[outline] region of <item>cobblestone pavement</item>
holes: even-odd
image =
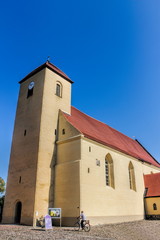
[[[52,230],[46,230],[39,228],[34,228],[30,226],[14,225],[6,225],[0,224],[0,240],[58,240],[160,240],[160,221],[152,220],[154,221],[147,221],[143,220],[143,221],[130,222],[126,223],[112,224],[93,226],[91,227],[91,231],[87,233],[82,231],[76,231],[72,228],[66,227],[59,228],[54,226]]]

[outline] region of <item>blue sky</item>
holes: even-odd
[[[46,61],[49,55],[51,62],[61,69],[74,81],[72,95],[72,105],[91,116],[108,124],[132,138],[134,136],[149,150],[156,159],[160,161],[160,109],[159,105],[160,101],[160,96],[159,92],[160,86],[160,14],[159,15],[160,4],[160,0],[89,0],[73,1],[67,0],[25,1],[21,0],[13,1],[1,1],[0,16],[0,71],[1,77],[0,100],[0,176],[7,180],[7,174],[11,144],[19,86],[18,82],[31,71]]]

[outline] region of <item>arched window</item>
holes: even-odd
[[[60,97],[62,97],[62,86],[60,82],[57,82],[56,85],[56,95]]]
[[[130,162],[128,168],[129,173],[129,177],[130,189],[134,190],[135,192],[136,190],[136,186],[135,177],[134,168],[132,162]]]
[[[113,188],[115,187],[114,180],[114,169],[113,162],[112,158],[110,154],[107,154],[105,160],[105,170],[106,184],[107,186],[111,186]]]
[[[153,205],[153,210],[157,210],[157,206],[155,202]]]

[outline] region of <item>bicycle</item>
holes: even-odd
[[[89,221],[90,220],[85,220],[83,224],[83,226],[82,230],[86,231],[84,232],[89,232],[91,228]],[[80,218],[76,218],[79,220],[74,224],[74,230],[76,231],[80,231],[81,227],[81,223]]]

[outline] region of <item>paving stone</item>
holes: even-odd
[[[143,220],[143,221],[130,222],[126,223],[112,224],[92,226],[90,232],[78,231],[74,231],[74,228],[65,227],[59,228],[61,227],[55,227],[51,230],[47,230],[39,228],[34,228],[30,226],[14,225],[10,225],[0,224],[0,240],[58,240],[160,240],[160,221],[156,220],[148,221]]]

